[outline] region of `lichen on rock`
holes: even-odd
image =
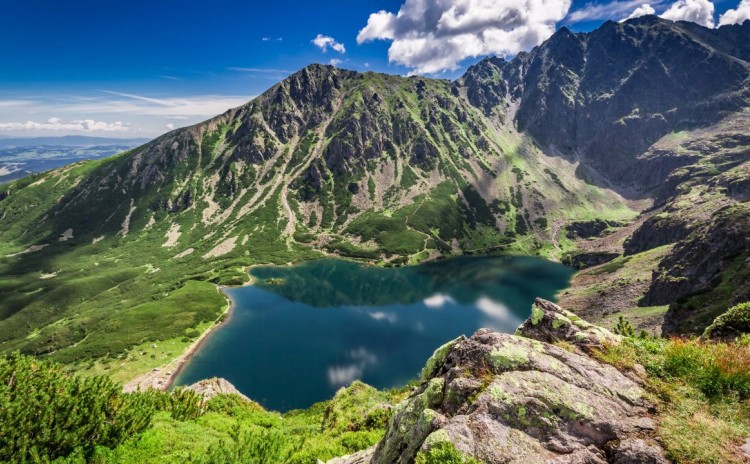
[[[533,304],[531,317],[517,329],[516,334],[522,336],[549,343],[560,341],[566,341],[587,353],[600,349],[607,343],[617,343],[621,342],[621,337],[603,328],[587,322],[574,314],[561,308],[558,305],[538,297]]]
[[[518,332],[538,336],[539,340],[481,329],[469,338],[461,337],[439,348],[422,371],[422,385],[408,398],[395,407],[384,437],[365,461],[341,461],[373,464],[412,463],[417,454],[449,442],[461,455],[489,464],[500,463],[666,463],[662,448],[652,439],[656,424],[649,414],[651,408],[638,384],[611,366],[603,364],[584,353],[604,343],[616,343],[619,338],[605,330],[587,323],[549,302],[538,300],[530,318]],[[547,342],[554,340],[565,340],[580,347],[581,351],[572,353]]]

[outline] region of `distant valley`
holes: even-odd
[[[149,139],[114,139],[110,138],[65,136],[64,137],[0,138],[0,183],[18,179],[33,173],[46,171],[81,161],[98,159],[114,155],[145,143]]]

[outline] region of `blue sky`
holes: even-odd
[[[290,73],[312,62],[333,63],[344,68],[403,74],[416,73],[452,78],[486,54],[511,55],[538,44],[563,25],[577,31],[589,31],[608,19],[621,20],[636,11],[661,14],[670,19],[688,19],[708,26],[741,21],[750,15],[750,0],[736,0],[616,1],[588,2],[580,0],[278,0],[273,2],[164,0],[117,2],[106,0],[7,0],[2,9],[0,64],[0,136],[21,136],[78,134],[129,137],[155,136],[172,128],[195,123],[251,99]]]

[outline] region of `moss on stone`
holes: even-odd
[[[461,338],[457,338],[448,342],[436,349],[431,357],[427,361],[421,372],[420,377],[421,380],[428,380],[442,363],[447,355],[458,341]]]
[[[426,388],[422,394],[421,393],[422,402],[425,407],[433,407],[438,405],[442,402],[443,398],[444,380],[441,378],[434,378],[429,381]]]
[[[423,448],[430,448],[437,445],[441,443],[451,443],[450,437],[446,431],[442,429],[439,429],[429,435],[424,441]]]
[[[527,348],[513,344],[505,343],[492,351],[489,356],[491,364],[497,368],[506,370],[515,368],[529,361]]]
[[[532,308],[531,319],[531,323],[532,325],[536,325],[543,319],[544,315],[544,311],[536,306],[537,305],[533,305]]]
[[[557,329],[563,327],[569,326],[570,322],[566,319],[562,317],[557,317],[552,321],[551,325],[553,329]]]

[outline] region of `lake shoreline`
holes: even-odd
[[[234,299],[224,290],[235,287],[218,287],[219,291],[224,295],[228,302],[228,307],[219,317],[219,319],[224,318],[220,321],[218,320],[210,327],[197,339],[195,343],[188,348],[181,358],[177,367],[171,374],[168,379],[164,390],[169,390],[173,386],[175,381],[186,365],[200,349],[209,337],[215,333],[218,329],[226,324],[230,321],[236,305]],[[243,283],[243,286],[248,285]]]
[[[217,290],[225,297],[227,304],[224,310],[210,326],[200,334],[198,338],[177,356],[161,367],[155,368],[151,371],[141,375],[126,383],[123,387],[123,392],[129,392],[151,388],[159,390],[166,391],[172,388],[175,380],[184,367],[200,349],[211,334],[230,320],[235,304],[233,298],[224,290],[232,287],[222,287],[217,285]]]
[[[539,257],[461,257],[454,260],[388,269],[348,260],[326,259],[305,263],[248,266],[244,270],[253,274],[239,285],[223,289],[232,302],[230,325],[208,343],[196,346],[179,371],[172,373],[169,386],[186,385],[214,377],[226,378],[239,390],[268,409],[278,411],[300,408],[330,398],[339,387],[357,379],[379,388],[389,388],[413,378],[436,347],[462,334],[468,335],[485,326],[509,334],[527,317],[535,296],[549,297],[569,284],[570,268]],[[293,387],[303,377],[310,386],[301,392]],[[319,308],[335,309],[318,312]]]
[[[202,332],[197,339],[177,356],[164,365],[156,368],[131,380],[124,385],[123,391],[127,392],[151,388],[166,391],[173,387],[176,379],[187,364],[203,346],[207,339],[218,329],[230,321],[236,305],[234,298],[226,290],[251,286],[256,282],[250,273],[250,268],[261,266],[270,266],[266,264],[255,264],[247,266],[243,266],[242,271],[249,277],[247,282],[240,285],[230,286],[216,286],[218,290],[225,298],[227,303],[226,307],[212,325]]]

